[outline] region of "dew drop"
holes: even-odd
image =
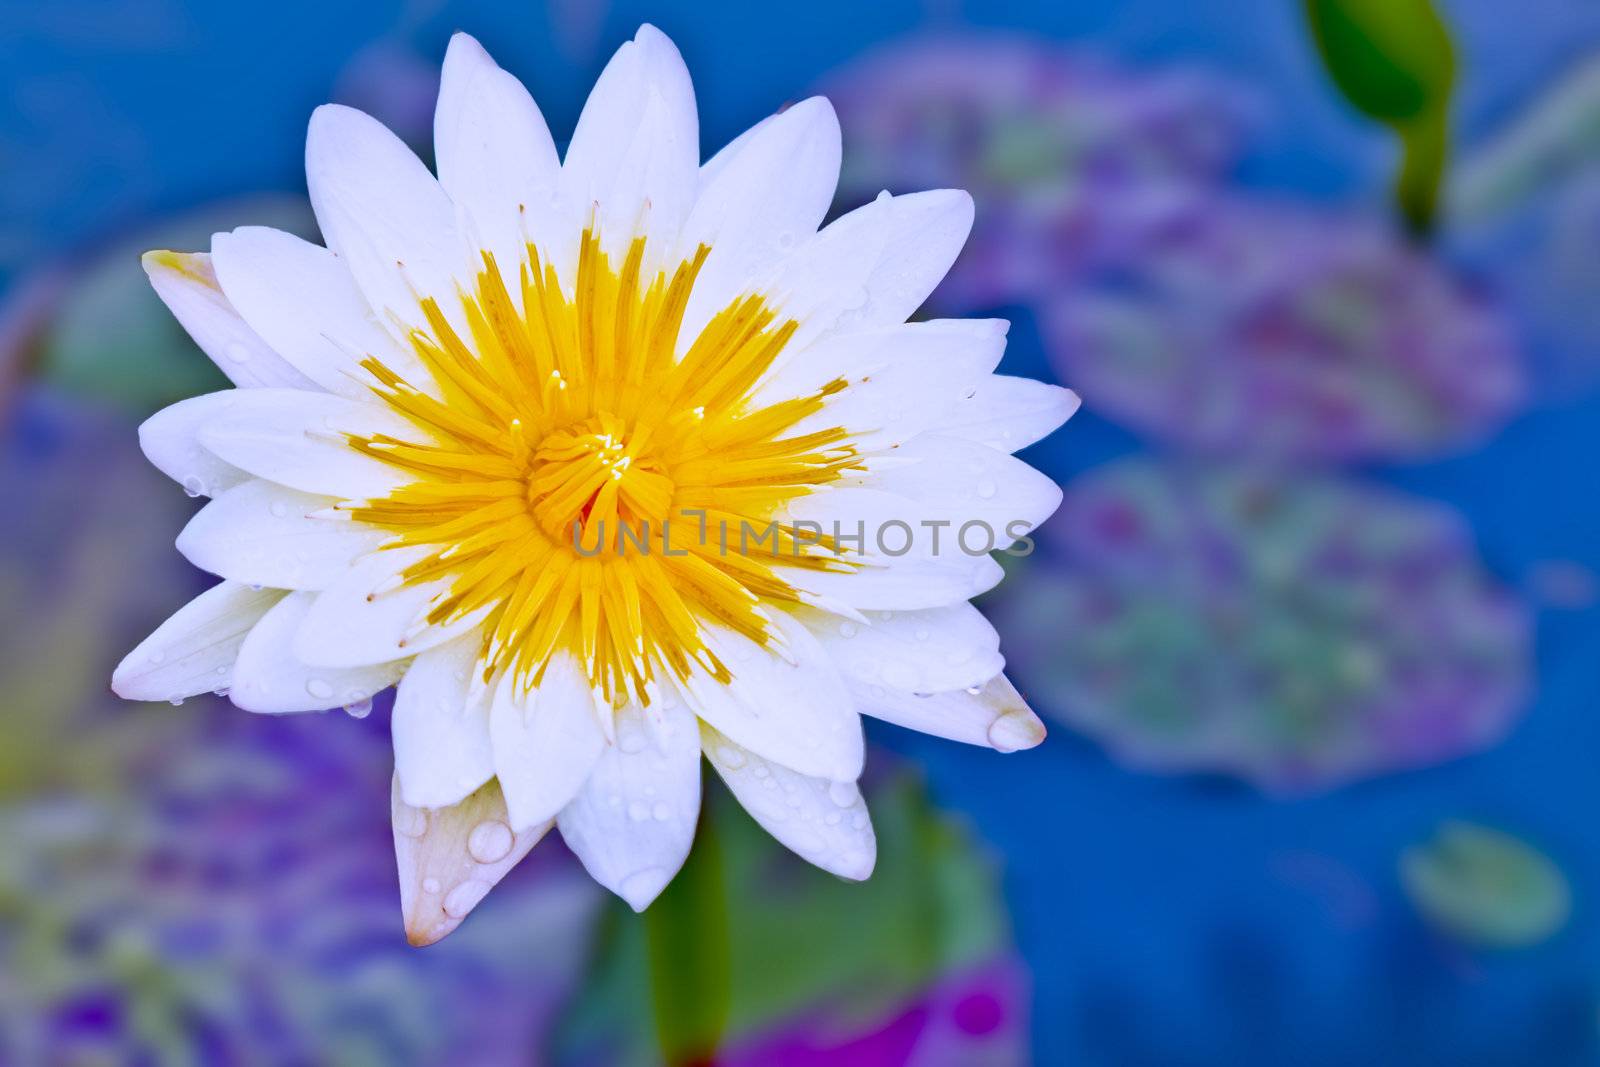
[[[199,497],[205,493],[205,484],[201,479],[196,476],[191,475],[183,479],[182,483],[182,487],[186,495],[192,498]]]
[[[852,782],[835,782],[830,784],[828,791],[829,797],[839,808],[847,808],[853,805],[859,798],[859,788]]]
[[[656,822],[665,822],[671,817],[671,808],[664,802],[657,802],[653,807],[651,813]]]
[[[650,811],[648,806],[641,801],[634,801],[629,804],[627,809],[629,818],[636,822],[641,822],[650,817]]]
[[[859,627],[854,622],[848,621],[843,621],[839,627],[839,632],[842,637],[847,638],[854,637],[859,631]]]
[[[486,819],[473,827],[467,838],[467,853],[481,864],[492,864],[506,858],[514,839],[510,827],[497,819]]]
[[[442,902],[444,912],[451,918],[460,919],[466,916],[484,899],[491,887],[490,883],[476,879],[470,879],[453,887]]]
[[[395,829],[404,836],[411,838],[419,838],[426,832],[428,824],[428,815],[425,810],[404,806],[397,811],[395,817]]]
[[[363,719],[369,716],[373,708],[373,699],[369,696],[365,696],[345,705],[343,710],[353,719]]]
[[[176,696],[169,698],[169,703],[173,706],[181,706],[184,702],[184,697],[180,696]]]
[[[991,480],[985,479],[979,483],[976,489],[977,495],[983,499],[991,499],[997,494],[998,488],[995,482]]]
[[[441,884],[438,879],[430,877],[426,879],[421,883],[421,887],[424,892],[432,894],[440,892],[442,888]]]
[[[288,508],[287,504],[280,500],[275,500],[269,506],[269,511],[272,516],[279,518],[285,517],[288,513]]]
[[[718,749],[717,755],[720,762],[730,769],[737,769],[743,766],[745,762],[745,758],[742,752],[729,746],[723,746]]]
[[[157,649],[149,652],[148,661],[152,664],[159,664],[165,661],[166,657],[165,651],[161,649]]]
[[[305,685],[307,693],[312,697],[319,700],[331,698],[333,694],[333,686],[324,680],[313,678],[307,681]]]

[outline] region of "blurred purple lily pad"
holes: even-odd
[[[1169,772],[1200,771],[1239,777],[1275,794],[1317,791],[1353,780],[1437,763],[1487,748],[1505,735],[1522,710],[1530,674],[1530,621],[1524,608],[1483,570],[1462,520],[1446,508],[1340,478],[1137,458],[1112,464],[1070,484],[1061,512],[1048,528],[1052,550],[1008,584],[995,603],[1015,678],[1039,708],[1098,740],[1131,767]]]
[[[1234,166],[1253,120],[1254,102],[1230,82],[1196,71],[1133,72],[1092,56],[1018,37],[916,38],[870,53],[822,85],[839,112],[847,143],[839,202],[852,207],[886,188],[894,192],[946,187],[969,190],[979,205],[973,237],[933,300],[946,313],[1029,301],[1055,291],[1092,267],[1124,261],[1166,228],[1204,206],[1201,191]]]
[[[1046,312],[1045,333],[1057,371],[1083,393],[1086,405],[1165,442],[1222,454],[1342,461],[1423,457],[1462,445],[1496,427],[1516,410],[1526,391],[1521,357],[1510,326],[1495,305],[1379,221],[1280,205],[1219,200],[1203,218],[1172,232],[1133,267],[1060,294]]]

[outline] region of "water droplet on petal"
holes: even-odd
[[[350,703],[345,705],[343,710],[353,719],[363,719],[370,715],[373,708],[373,701],[371,696],[361,697]]]
[[[491,888],[491,883],[473,878],[454,886],[445,897],[442,906],[446,914],[452,918],[459,919],[464,917],[483,900]]]
[[[628,814],[629,818],[636,822],[641,822],[650,817],[650,811],[647,805],[641,801],[633,801],[628,806]]]
[[[859,631],[859,627],[854,622],[844,621],[839,625],[839,632],[842,637],[846,638],[850,638],[856,635]]]
[[[420,837],[426,832],[428,824],[428,813],[422,809],[403,806],[395,814],[395,829],[404,836],[412,838]]]
[[[286,503],[280,500],[275,500],[269,506],[269,511],[272,516],[280,518],[285,517],[288,513],[288,507]]]
[[[717,752],[718,760],[730,769],[736,769],[743,766],[745,762],[745,758],[742,752],[729,746],[721,746]]]
[[[835,782],[830,784],[828,792],[830,798],[838,807],[847,808],[853,805],[859,798],[859,788],[852,782]]]
[[[442,888],[441,884],[438,879],[430,877],[424,880],[421,885],[423,891],[430,894],[440,892]]]
[[[183,479],[182,483],[182,487],[187,496],[192,498],[201,496],[205,493],[206,487],[204,482],[196,476],[191,475]]]
[[[308,694],[315,699],[322,700],[331,698],[333,694],[333,686],[323,679],[311,678],[304,684]]]
[[[991,480],[985,479],[979,483],[976,489],[977,495],[983,499],[991,499],[997,494],[998,488],[995,482]]]
[[[652,817],[659,822],[665,822],[671,817],[671,807],[664,802],[657,802],[652,809]]]

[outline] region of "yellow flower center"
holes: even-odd
[[[585,232],[571,294],[531,244],[520,280],[520,309],[488,252],[472,293],[462,293],[466,337],[456,330],[431,297],[421,302],[429,326],[411,332],[409,341],[433,381],[412,383],[374,357],[364,361],[380,398],[419,430],[415,438],[351,436],[351,446],[404,470],[415,480],[377,500],[345,502],[353,518],[394,532],[390,547],[421,546],[429,551],[401,573],[404,582],[446,580],[425,621],[437,624],[484,612],[483,678],[510,668],[521,686],[536,685],[552,655],[564,650],[579,656],[596,691],[616,705],[630,698],[648,703],[663,670],[681,678],[700,668],[725,681],[729,670],[705,644],[703,624],[716,623],[763,644],[772,640],[761,603],[794,604],[800,597],[775,568],[848,568],[833,552],[807,551],[809,541],[771,523],[787,502],[841,477],[857,460],[844,428],[795,432],[844,382],[838,380],[806,396],[761,406],[750,398],[795,331],[757,295],[741,296],[713,317],[680,357],[676,354],[683,315],[707,248],[670,270],[644,275],[644,239],[634,240],[620,266],[612,265],[593,232]]]

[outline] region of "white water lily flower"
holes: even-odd
[[[1004,678],[996,633],[967,600],[1001,577],[977,531],[1001,532],[1004,545],[1057,508],[1058,487],[1009,454],[1062,424],[1077,404],[1066,389],[994,374],[1007,330],[1000,321],[906,322],[949,268],[970,229],[972,201],[958,190],[883,196],[819,229],[839,178],[840,131],[829,103],[813,97],[761,122],[702,165],[693,89],[675,46],[648,25],[604,69],[561,160],[534,100],[467,35],[450,42],[436,117],[437,178],[382,125],[344,106],[318,108],[307,135],[307,185],[327,248],[256,226],[214,236],[210,254],[149,253],[145,266],[159,295],[238,388],[185,400],[153,416],[139,435],[148,458],[192,493],[212,497],[177,539],[180,551],[223,581],[181,609],[117,667],[113,687],[129,699],[174,699],[225,688],[239,707],[269,714],[359,705],[394,683],[395,815],[407,932],[417,944],[443,937],[553,824],[595,878],[642,910],[685,862],[699,813],[702,753],[758,822],[805,859],[848,879],[870,874],[876,842],[855,784],[864,760],[860,714],[1007,752],[1039,743],[1045,729]]]

